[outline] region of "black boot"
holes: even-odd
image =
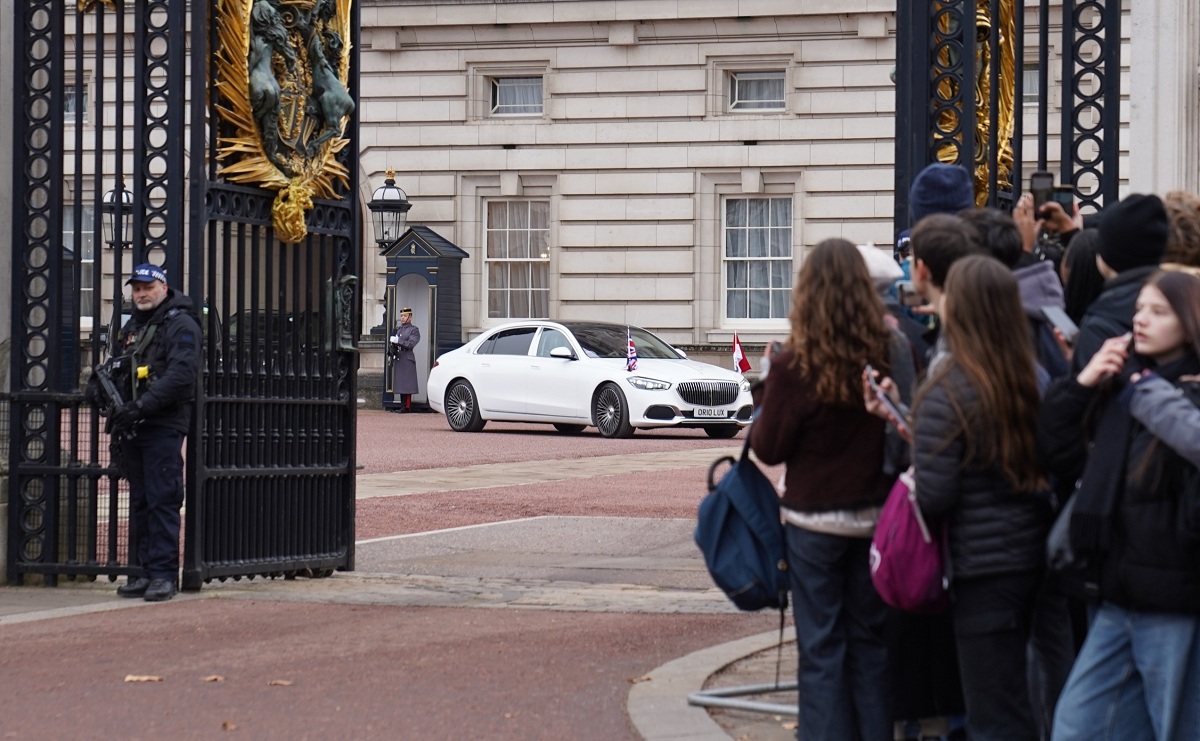
[[[154,579],[144,591],[144,601],[166,601],[171,599],[176,593],[176,587],[173,581],[166,579]]]
[[[134,578],[129,578],[125,584],[117,588],[116,592],[118,596],[129,598],[143,597],[152,581],[147,577],[141,576]]]

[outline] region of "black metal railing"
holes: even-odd
[[[918,0],[897,5],[895,228],[897,235],[909,226],[908,191],[914,177],[924,166],[937,161],[965,166],[974,173],[979,204],[1009,209],[1020,195],[1028,179],[1027,160],[1041,170],[1056,170],[1061,184],[1072,186],[1082,211],[1093,212],[1118,199],[1119,180],[1120,45],[1121,3],[1117,0],[1066,0],[1052,6],[1049,0],[992,0],[978,5],[974,0]],[[1033,131],[1026,131],[1024,110],[1026,49],[1032,43],[1039,87]],[[1056,68],[1061,89],[1057,161],[1052,160],[1051,85]],[[1025,152],[1027,141],[1035,143],[1036,153]]]

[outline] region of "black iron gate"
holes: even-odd
[[[347,90],[357,89],[357,8],[347,0],[265,1],[252,22],[250,0],[183,3],[172,0],[54,0],[15,0],[13,63],[12,354],[4,423],[10,480],[7,578],[15,583],[36,574],[52,585],[60,575],[111,578],[131,573],[127,490],[110,464],[104,427],[80,393],[89,369],[105,356],[111,326],[122,322],[124,280],[133,265],[149,260],[165,266],[170,284],[204,307],[205,361],[187,455],[184,555],[184,588],[227,576],[321,573],[353,566],[356,375],[357,371],[359,231],[356,189],[357,120]],[[272,146],[275,181],[250,182],[237,172],[247,158],[221,151],[247,136],[236,115],[238,95],[260,101],[266,77],[240,91],[219,59],[240,60],[248,79],[254,52],[268,71],[291,76],[274,114],[253,119],[250,127],[294,124],[282,139],[302,155],[288,159]],[[272,215],[291,206],[290,220]]]
[[[1093,211],[1118,199],[1121,0],[1063,0],[1052,8],[1049,0],[917,0],[897,3],[895,226],[897,233],[908,227],[908,190],[913,178],[925,165],[938,161],[966,166],[974,172],[978,204],[1009,208],[1020,195],[1025,180],[1023,142],[1029,132],[1035,137],[1037,169],[1054,171],[1064,185],[1072,186],[1082,211]],[[1051,160],[1052,127],[1049,106],[1053,68],[1058,70],[1061,96],[1056,162]],[[1036,97],[1036,132],[1024,130],[1027,59],[1035,60],[1037,75],[1028,81],[1038,87],[1028,97]],[[1059,56],[1051,57],[1052,42],[1057,36]]]

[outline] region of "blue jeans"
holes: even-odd
[[[789,571],[799,654],[799,714],[796,738],[805,740],[834,739],[852,741],[891,741],[892,725],[888,703],[887,654],[883,633],[887,609],[873,587],[869,571],[869,539],[849,538],[808,531],[789,524],[786,528]]]
[[[1200,738],[1200,617],[1135,611],[1105,603],[1100,606],[1057,706],[1053,735],[1055,741],[1087,740],[1092,741],[1150,739],[1173,741]]]

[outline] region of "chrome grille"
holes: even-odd
[[[727,405],[735,402],[739,395],[740,385],[735,382],[713,381],[689,381],[677,383],[677,389],[680,396],[685,402],[693,405],[710,407]]]

